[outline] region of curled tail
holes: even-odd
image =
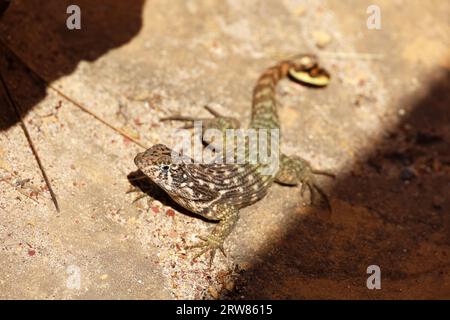
[[[258,129],[264,128],[267,129],[279,129],[280,127],[277,110],[276,97],[276,86],[279,80],[283,79],[289,75],[294,81],[311,86],[324,86],[328,84],[329,78],[328,72],[318,66],[317,58],[312,55],[299,55],[289,60],[281,62],[274,66],[267,69],[259,78],[253,91],[252,110],[252,115],[250,127]]]

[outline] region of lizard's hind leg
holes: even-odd
[[[281,184],[288,185],[297,185],[301,183],[301,195],[303,196],[306,190],[308,189],[310,196],[310,203],[314,205],[317,200],[317,195],[319,195],[320,199],[327,209],[331,211],[330,203],[327,195],[326,194],[317,183],[315,175],[324,175],[332,178],[336,177],[332,173],[325,171],[317,170],[313,169],[307,161],[297,156],[291,156],[281,155],[280,168],[276,176],[275,181]]]
[[[201,248],[201,251],[196,254],[193,259],[195,259],[207,252],[210,252],[210,258],[209,265],[211,266],[215,256],[217,250],[219,250],[226,256],[223,246],[224,241],[229,235],[233,229],[239,217],[239,211],[235,208],[226,204],[221,204],[212,208],[212,214],[218,221],[218,223],[210,234],[206,236],[199,236],[197,237],[203,241],[192,245],[188,247],[189,249],[196,248]]]
[[[226,131],[229,129],[238,129],[240,126],[240,122],[236,118],[223,116],[209,106],[205,106],[205,109],[209,111],[215,118],[196,118],[188,116],[174,116],[162,118],[159,120],[164,121],[172,120],[188,122],[181,128],[187,129],[194,128],[195,122],[201,121],[202,131],[202,141],[206,144],[216,145],[218,142],[214,140],[217,139],[217,135],[221,135],[222,139],[220,143],[223,147],[226,136]],[[210,130],[217,130],[220,132],[214,131]]]
[[[201,121],[204,129],[217,129],[223,131],[227,129],[236,129],[240,127],[240,122],[236,119],[232,117],[227,117],[220,114],[209,106],[205,106],[205,109],[212,114],[215,118],[198,118],[187,116],[181,116],[179,115],[166,117],[159,119],[162,121],[173,121],[171,120],[188,122],[183,128],[189,129],[194,127],[194,122]]]

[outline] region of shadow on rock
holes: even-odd
[[[0,45],[0,69],[21,109],[23,116],[46,96],[46,85],[25,67],[24,63],[37,72],[49,83],[61,77],[72,73],[80,61],[94,61],[110,50],[124,45],[137,35],[142,25],[141,17],[144,0],[125,1],[121,0],[105,0],[99,1],[81,0],[75,1],[81,10],[81,30],[69,30],[66,25],[66,21],[70,14],[66,13],[67,8],[74,1],[58,0],[29,0],[25,1],[13,1],[0,18],[0,38],[13,52]],[[4,97],[0,97],[0,130],[4,130],[15,124],[18,120],[13,111],[8,108]]]
[[[324,221],[314,214],[295,217],[296,209],[290,211],[294,218],[278,241],[270,244],[268,250],[262,253],[262,260],[241,273],[233,292],[223,292],[222,298],[271,299],[350,298],[354,299],[387,298],[450,298],[449,289],[445,284],[450,270],[450,172],[450,72],[443,72],[442,76],[431,85],[428,95],[409,108],[410,112],[398,126],[394,128],[357,163],[350,174],[339,179],[334,190],[333,214],[330,220]],[[382,290],[368,290],[366,286],[367,270],[370,265],[380,265],[382,276]]]

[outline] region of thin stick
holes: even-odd
[[[47,175],[43,165],[37,152],[28,130],[17,105],[13,98],[1,73],[0,74],[0,81],[3,87],[8,101],[10,105],[14,110],[18,119],[19,119],[21,127],[25,135],[34,156],[37,162],[41,172],[49,191],[57,212],[59,213],[60,211],[57,199]]]
[[[338,52],[322,51],[312,50],[313,54],[324,60],[328,59],[329,60],[345,59],[366,60],[381,60],[385,57],[383,54],[373,53],[346,52]],[[280,53],[272,56],[277,60],[289,60],[294,58],[298,56],[298,54],[285,54]]]
[[[0,44],[13,54],[18,59],[35,75],[48,87],[53,90],[59,95],[73,104],[80,109],[93,117],[99,121],[115,131],[133,142],[146,150],[147,148],[143,143],[136,139],[131,136],[123,130],[114,126],[91,111],[80,103],[65,94],[59,89],[52,85],[39,74],[36,70],[31,67],[4,43],[0,37]]]

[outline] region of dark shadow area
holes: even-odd
[[[0,0],[0,18],[9,6],[11,2],[10,0]]]
[[[140,31],[142,24],[142,8],[145,0],[124,1],[120,0],[104,0],[100,1],[82,0],[71,1],[63,0],[28,0],[24,1],[12,1],[10,5],[0,18],[0,38],[13,52],[0,45],[0,69],[21,109],[23,116],[46,96],[46,86],[25,67],[24,63],[37,72],[49,83],[61,77],[72,73],[80,61],[94,61],[110,50],[122,46],[131,40]],[[79,5],[81,12],[81,30],[69,30],[66,25],[66,21],[70,14],[66,13],[67,7],[73,4]],[[2,97],[0,112],[0,130],[4,130],[15,124],[18,120],[4,102]]]
[[[377,298],[381,299],[434,298],[450,298],[449,284],[450,258],[450,73],[444,70],[442,76],[431,84],[428,95],[406,110],[411,110],[401,123],[375,145],[364,159],[353,168],[352,173],[337,181],[332,197],[343,201],[333,201],[333,214],[330,220],[322,220],[312,209],[309,215],[293,218],[281,240],[270,244],[270,248],[262,254],[261,262],[240,273],[233,292],[223,292],[222,298],[269,299],[353,298],[360,299]],[[382,290],[367,290],[366,283],[368,276],[366,270],[369,265],[380,265],[382,277]],[[293,208],[289,214],[295,216],[297,209]]]

